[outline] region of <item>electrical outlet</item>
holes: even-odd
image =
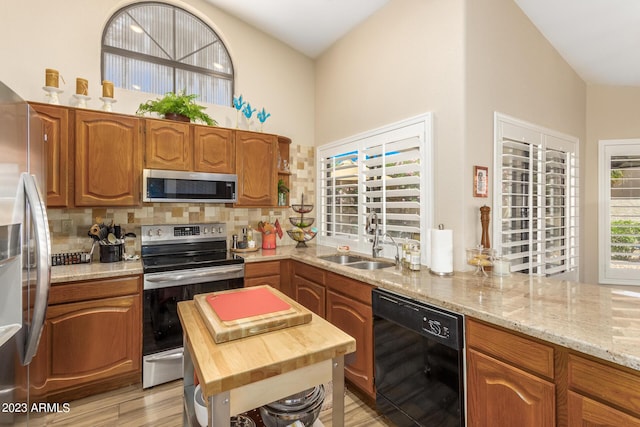
[[[62,220],[61,228],[61,232],[68,235],[72,234],[73,223],[71,219],[64,219],[66,220]]]

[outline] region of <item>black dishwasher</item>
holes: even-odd
[[[375,289],[372,295],[372,306],[374,318],[374,341],[376,404],[378,411],[385,415],[399,427],[422,426],[436,427],[445,426],[464,426],[464,393],[463,364],[464,357],[463,316],[385,290]]]

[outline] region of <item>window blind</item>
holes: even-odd
[[[496,119],[496,189],[495,204],[496,220],[494,227],[494,246],[511,264],[511,271],[539,275],[551,275],[577,271],[578,261],[578,182],[577,142],[568,138],[550,134],[543,129],[531,125]]]
[[[399,239],[424,240],[421,231],[431,227],[432,168],[428,166],[431,162],[430,143],[431,116],[427,115],[401,122],[319,148],[318,153],[318,211],[320,216],[318,241],[328,245],[347,244],[360,251],[370,251],[373,236],[365,231],[366,216],[375,212],[378,216],[380,235],[390,236],[399,243]],[[395,257],[395,248],[383,239],[383,256]],[[423,252],[426,260],[426,247]]]

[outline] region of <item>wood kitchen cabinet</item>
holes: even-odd
[[[640,388],[640,376],[638,372],[608,363],[570,353],[568,357],[568,427],[589,426],[611,426],[640,427],[640,402],[637,398],[637,393]]]
[[[264,262],[252,263],[245,263],[245,269],[244,286],[248,287],[264,285],[268,285],[280,291],[280,261],[262,261]]]
[[[209,126],[165,120],[153,119],[145,119],[145,167],[151,169],[190,171],[213,173],[235,173],[235,139],[233,130]]]
[[[31,365],[34,388],[31,393],[37,398],[45,398],[49,401],[66,401],[140,382],[142,351],[142,308],[141,303],[142,281],[140,275],[117,278],[53,285],[50,290],[49,303],[39,350]]]
[[[345,377],[371,398],[375,400],[373,345],[373,318],[371,300],[372,286],[346,277],[329,272],[326,277],[327,292],[326,297],[326,316],[327,320],[348,334],[356,339],[356,352],[345,360]]]
[[[176,121],[155,119],[144,119],[145,137],[145,167],[152,169],[168,169],[173,170],[188,171],[192,169],[193,159],[193,142],[191,136],[191,128],[190,124]]]
[[[371,294],[373,287],[365,283],[303,263],[294,261],[292,265],[292,285],[295,291],[295,300],[313,312],[325,318],[334,325],[356,339],[356,352],[345,360],[345,378],[369,397],[375,401],[373,343],[373,317],[371,303]]]
[[[43,140],[46,140],[47,154],[47,207],[69,207],[74,206],[70,199],[70,179],[73,174],[73,162],[70,156],[72,144],[70,122],[72,115],[70,108],[46,104],[30,103],[31,107],[37,112],[43,124]]]
[[[291,298],[295,299],[295,292],[291,289],[289,269],[290,269],[290,260],[284,258],[283,260],[267,261],[245,263],[245,269],[244,286],[247,287],[264,285],[268,285],[280,291]]]
[[[140,204],[142,160],[142,152],[140,118],[117,114],[77,109],[75,113],[75,206],[135,206]]]
[[[247,206],[277,206],[277,171],[276,167],[277,157],[277,136],[268,134],[246,131],[235,131],[236,157],[236,173],[238,177],[238,193],[236,206],[240,207]]]
[[[556,426],[556,386],[554,382],[554,348],[534,340],[512,334],[508,332],[468,318],[466,325],[467,355],[467,418],[469,426],[479,426],[512,425],[536,427]]]
[[[224,173],[231,174],[235,173],[235,158],[236,154],[235,141],[235,136],[233,130],[215,127],[200,125],[193,125],[192,129],[194,141],[193,156],[193,170],[198,172],[217,173]]]
[[[295,300],[319,316],[326,318],[326,304],[325,271],[321,269],[299,262],[293,262],[292,284],[295,294]]]

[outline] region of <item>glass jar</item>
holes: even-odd
[[[409,269],[412,271],[419,271],[421,266],[421,254],[419,245],[414,245],[411,247],[410,256],[410,260]]]
[[[494,276],[510,276],[510,261],[504,257],[498,255],[493,261],[493,267],[492,272]]]

